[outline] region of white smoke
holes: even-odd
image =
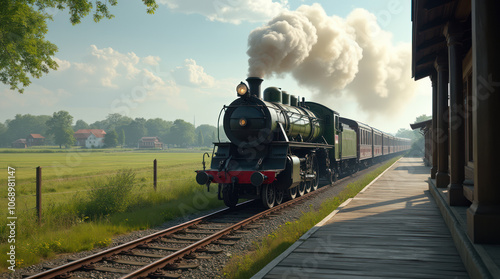
[[[310,89],[320,97],[331,96],[340,97],[343,93],[355,95],[360,108],[369,113],[375,112],[380,113],[381,105],[385,107],[384,112],[395,113],[400,106],[401,101],[406,100],[413,95],[415,90],[410,70],[411,56],[409,45],[392,46],[392,37],[389,32],[381,30],[374,15],[363,9],[356,9],[344,19],[337,16],[328,16],[319,3],[309,6],[303,5],[295,11],[287,11],[274,18],[267,24],[252,31],[248,38],[249,75],[267,78],[274,75],[281,76],[290,72],[299,84]]]

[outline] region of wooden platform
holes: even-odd
[[[419,158],[403,158],[394,165],[366,189],[320,223],[278,258],[267,266],[252,278],[470,278],[455,248],[453,241],[434,200],[429,193],[427,181],[429,170]]]

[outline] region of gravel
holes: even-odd
[[[197,268],[182,271],[182,278],[222,278],[221,271],[231,257],[242,255],[252,247],[253,243],[272,233],[287,222],[292,222],[301,217],[303,213],[311,210],[311,208],[318,208],[325,199],[336,196],[339,192],[343,190],[347,184],[355,180],[364,174],[380,166],[382,164],[377,164],[367,169],[363,170],[352,176],[339,181],[334,187],[326,186],[328,189],[300,204],[284,210],[277,215],[273,215],[268,219],[262,220],[263,225],[257,229],[253,229],[246,233],[238,233],[242,238],[236,242],[234,246],[220,245],[211,245],[206,248],[213,249],[220,249],[224,252],[217,254],[199,254],[205,256],[211,256],[211,259],[202,259],[188,260],[187,262],[200,264]],[[69,259],[82,258],[104,250],[104,248],[72,254],[62,255],[55,259],[31,266],[16,270],[15,272],[8,272],[0,274],[0,278],[22,278],[23,275],[40,273],[44,271],[43,266],[59,266],[67,263]],[[167,222],[157,228],[133,232],[128,234],[115,237],[110,247],[119,245],[145,236],[182,223],[189,219],[197,218],[208,214],[217,210],[210,210],[206,211],[200,211],[199,213]],[[96,272],[92,271],[91,278],[118,278],[122,275],[115,273]],[[114,264],[107,262],[104,266],[120,268],[127,268],[126,265],[118,264]],[[130,260],[141,261],[150,261],[136,257],[130,256]],[[75,273],[74,278],[81,274]],[[90,274],[86,273],[87,279]]]

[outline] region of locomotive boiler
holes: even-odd
[[[340,175],[354,171],[359,163],[359,152],[361,136],[368,137],[368,133],[361,135],[357,122],[341,121],[338,113],[319,103],[302,101],[276,87],[269,87],[264,90],[264,98],[261,97],[261,78],[251,77],[246,80],[248,85],[242,82],[236,88],[238,98],[228,106],[224,106],[223,129],[230,142],[215,142],[210,168],[197,171],[196,179],[199,184],[209,187],[211,183],[218,183],[218,195],[228,207],[234,207],[240,198],[260,198],[265,206],[269,208],[281,203],[284,198],[292,198],[316,190],[321,176],[332,182]],[[368,160],[365,155],[362,160]]]

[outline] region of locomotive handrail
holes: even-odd
[[[221,142],[220,139],[220,119],[222,112],[226,110],[227,106],[224,105],[220,112],[219,113],[217,124],[217,134],[219,144]]]

